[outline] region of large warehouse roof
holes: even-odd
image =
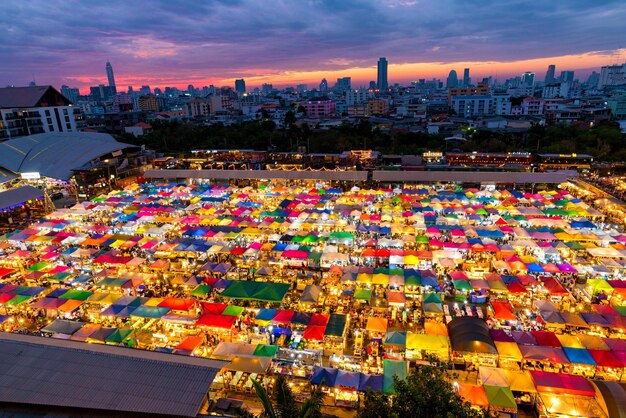
[[[129,144],[118,142],[110,135],[98,133],[77,132],[75,133],[46,133],[16,138],[0,143],[0,166],[16,173],[33,172],[39,172],[42,176],[65,180],[69,179],[72,175],[72,169],[80,167],[94,159],[107,154],[134,146]]]
[[[0,333],[0,401],[14,404],[56,406],[124,413],[138,413],[159,415],[196,416],[199,412],[213,379],[225,363],[220,361],[104,345],[92,344],[24,335]]]

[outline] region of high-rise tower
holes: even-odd
[[[111,64],[109,63],[111,62],[107,62],[106,65],[106,70],[108,81],[109,86],[115,89],[116,85],[115,84],[113,69]]]
[[[556,81],[555,76],[555,65],[549,65],[547,70],[545,80],[544,79],[545,84],[548,84],[553,83]]]
[[[388,67],[388,63],[385,57],[381,57],[378,61],[378,69],[377,86],[380,91],[388,91],[388,76],[387,71]]]

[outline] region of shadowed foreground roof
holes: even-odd
[[[25,335],[0,333],[0,402],[30,405],[42,405],[59,406],[97,410],[196,417],[203,403],[213,379],[225,362],[119,347],[84,343]]]
[[[43,191],[34,187],[30,186],[21,186],[21,187],[10,189],[6,191],[0,192],[0,210],[24,203],[25,202],[34,199],[38,199],[43,198]]]
[[[5,168],[15,173],[32,172],[37,172],[44,176],[57,179],[68,180],[72,175],[72,170],[80,167],[94,159],[113,152],[134,146],[129,144],[118,142],[110,135],[98,133],[76,132],[72,133],[46,133],[11,139],[0,143],[0,166]]]

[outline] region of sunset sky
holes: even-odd
[[[487,0],[379,0],[301,0],[103,1],[4,0],[0,21],[3,59],[0,68],[0,85],[27,85],[34,78],[38,84],[67,85],[80,88],[85,94],[89,85],[106,84],[105,62],[110,61],[114,68],[118,90],[148,84],[152,87],[176,86],[233,85],[235,78],[244,78],[249,89],[269,81],[277,87],[306,83],[315,88],[324,76],[331,86],[337,77],[351,76],[355,88],[376,79],[376,61],[383,55],[389,60],[389,83],[404,83],[421,78],[445,78],[452,68],[462,75],[463,68],[470,67],[473,79],[491,75],[501,80],[526,71],[536,71],[538,80],[543,80],[548,64],[557,64],[557,76],[561,70],[577,70],[576,77],[582,77],[604,65],[626,61],[626,2],[622,0],[491,1]]]

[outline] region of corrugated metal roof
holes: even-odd
[[[21,204],[29,200],[43,198],[43,191],[34,187],[30,186],[23,186],[16,188],[7,190],[7,191],[0,192],[0,210]]]
[[[18,176],[12,172],[3,168],[0,167],[0,184],[16,179]]]
[[[39,172],[42,176],[65,180],[69,179],[72,175],[72,169],[80,167],[92,160],[103,155],[119,150],[134,146],[130,144],[118,142],[111,136],[107,134],[83,132],[73,133],[46,133],[17,138],[6,141],[0,143],[0,165],[16,173],[29,172]]]
[[[0,338],[0,401],[29,405],[46,405],[111,411],[183,416],[196,416],[200,410],[214,377],[226,362],[111,346],[84,343],[24,335],[1,333]]]

